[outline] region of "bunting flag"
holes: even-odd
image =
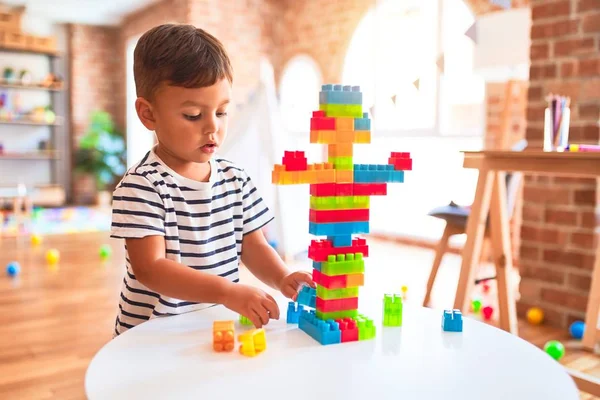
[[[444,73],[444,69],[445,63],[444,58],[444,54],[441,54],[438,58],[436,62],[436,64],[438,67],[441,73]]]
[[[465,35],[471,39],[476,45],[477,43],[477,21],[475,21],[468,29],[465,33]]]
[[[372,119],[375,118],[375,105],[374,105],[369,108],[369,112],[370,114]]]
[[[395,106],[396,104],[396,97],[398,96],[394,95],[391,97],[393,103],[394,103]]]
[[[418,90],[419,90],[420,84],[420,79],[416,79],[413,83],[413,86]]]
[[[490,0],[491,3],[499,6],[505,9],[510,9],[512,1],[510,0]]]

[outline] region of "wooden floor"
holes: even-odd
[[[34,247],[26,240],[0,239],[0,264],[3,268],[8,262],[17,260],[23,269],[17,278],[10,278],[3,273],[0,278],[0,399],[59,399],[64,400],[85,398],[83,385],[86,368],[94,355],[111,337],[120,286],[124,272],[122,243],[108,238],[106,233],[48,236],[40,246]],[[396,245],[380,242],[371,242],[370,266],[379,271],[369,282],[381,291],[398,291],[399,284],[409,286],[408,301],[420,302],[433,256],[431,250]],[[533,327],[521,322],[521,336],[539,347],[552,338],[562,340],[569,349],[562,363],[576,369],[600,376],[600,357],[575,350],[566,332],[545,327]],[[433,306],[446,307],[452,303],[454,289],[457,281],[460,258],[450,253],[442,264],[433,297]],[[61,262],[55,267],[49,267],[45,260],[45,251],[50,248],[57,248],[61,254]],[[102,262],[99,256],[99,247],[106,243],[112,246],[114,253],[110,260]],[[398,260],[397,265],[378,265],[381,258]],[[310,268],[310,263],[302,261],[294,264],[294,268]],[[247,272],[243,271],[241,280],[252,281]],[[581,399],[596,399],[583,393]]]

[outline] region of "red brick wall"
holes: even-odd
[[[522,316],[531,305],[538,305],[545,310],[548,324],[564,327],[574,319],[584,317],[594,255],[594,230],[596,226],[597,185],[595,180],[536,176],[525,179],[521,256],[521,298],[517,309]],[[532,0],[531,58],[527,138],[533,146],[541,147],[543,136],[544,97],[551,92],[571,96],[570,142],[598,143],[600,136],[598,121],[600,115],[600,2],[596,0]]]
[[[79,139],[85,132],[88,126],[90,112],[97,110],[104,110],[115,115],[119,107],[114,96],[118,89],[117,72],[121,66],[119,55],[115,53],[114,46],[118,37],[118,32],[116,28],[99,27],[80,25],[70,25],[69,30],[71,54],[70,61],[71,78],[69,84],[72,121],[72,136],[73,146],[77,145]]]

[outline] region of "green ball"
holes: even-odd
[[[112,250],[110,246],[105,244],[100,247],[100,249],[99,253],[101,258],[104,259],[105,259],[111,256],[112,252]]]
[[[473,300],[472,302],[472,306],[473,312],[477,313],[481,310],[482,304],[480,300]]]
[[[555,340],[551,340],[546,343],[544,347],[545,352],[551,356],[553,358],[558,361],[559,360],[563,357],[565,353],[565,349],[564,345],[560,342]]]

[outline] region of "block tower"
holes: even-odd
[[[370,253],[365,239],[352,235],[369,233],[369,218],[370,196],[387,195],[387,183],[404,182],[404,171],[413,169],[410,153],[392,152],[386,164],[356,164],[353,159],[353,144],[369,144],[371,140],[371,121],[362,108],[362,95],[359,86],[323,85],[319,97],[319,111],[314,111],[310,123],[310,142],[327,145],[329,159],[326,163],[308,164],[303,151],[286,151],[281,164],[274,165],[271,181],[275,184],[310,184],[309,234],[327,237],[319,240],[311,240],[307,255],[313,262],[313,279],[317,285],[316,289],[303,288],[298,298],[314,298],[314,302],[305,302],[312,310],[301,310],[298,322],[300,328],[323,345],[374,338],[376,329],[371,319],[358,313],[359,287],[364,286],[365,259]]]

